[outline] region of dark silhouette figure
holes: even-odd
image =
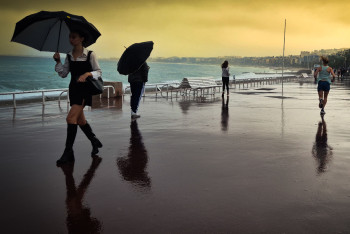
[[[145,171],[148,162],[148,158],[147,151],[142,140],[142,136],[138,128],[137,120],[133,120],[130,125],[131,133],[129,150],[127,156],[117,158],[117,165],[121,174],[123,179],[130,182],[137,187],[145,188],[149,188],[151,185],[151,180],[148,175],[149,174]]]
[[[319,122],[315,140],[312,150],[313,157],[315,158],[318,164],[317,171],[318,175],[326,171],[326,166],[329,161],[330,161],[330,157],[332,156],[332,147],[328,145],[327,129],[326,124],[326,123],[322,117],[322,121]]]
[[[183,114],[188,114],[188,112],[190,108],[191,104],[192,105],[190,100],[186,99],[182,99],[184,100],[178,102]]]
[[[94,156],[90,167],[87,172],[84,176],[79,186],[76,188],[74,177],[73,178],[74,163],[69,164],[65,164],[60,167],[64,173],[66,181],[67,196],[66,200],[67,216],[66,222],[68,233],[74,234],[78,233],[85,234],[94,234],[102,232],[102,226],[99,220],[95,218],[91,217],[90,209],[82,204],[84,196],[97,168],[102,160],[99,156]]]
[[[223,131],[227,131],[228,129],[229,110],[228,106],[229,102],[229,98],[228,97],[225,104],[225,99],[223,96],[222,100],[222,104],[221,119],[221,130]]]

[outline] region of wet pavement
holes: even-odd
[[[323,122],[320,116],[315,83],[285,83],[282,97],[281,84],[241,89],[231,89],[229,100],[218,95],[205,98],[156,98],[151,95],[145,96],[140,105],[141,119],[131,122],[128,95],[123,99],[103,101],[99,107],[86,111],[86,116],[96,134],[104,145],[98,157],[90,158],[91,145],[79,129],[74,148],[76,160],[74,164],[58,168],[55,163],[63,151],[66,134],[65,118],[67,113],[67,107],[63,101],[60,108],[56,102],[48,102],[44,108],[38,103],[19,106],[15,112],[10,108],[0,107],[1,147],[0,179],[1,183],[1,233],[350,233],[350,166],[349,119],[350,89],[341,82],[332,86]]]

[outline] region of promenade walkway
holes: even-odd
[[[350,233],[350,199],[350,146],[349,142],[350,124],[350,87],[341,82],[333,84],[323,123],[320,118],[315,84],[311,82],[292,82],[284,84],[283,97],[280,84],[232,89],[228,102],[219,95],[204,97],[157,98],[149,93],[140,104],[141,118],[134,122],[130,121],[129,95],[125,95],[124,99],[102,100],[99,107],[86,111],[86,117],[104,145],[99,155],[102,160],[90,158],[90,143],[79,129],[74,149],[76,157],[75,167],[57,168],[55,162],[63,152],[66,133],[65,119],[67,112],[67,106],[48,101],[44,107],[39,103],[18,105],[16,111],[10,107],[0,107],[0,146],[1,150],[0,177],[1,190],[0,201],[2,210],[1,221],[2,233],[65,233],[86,228],[104,233],[316,233]]]

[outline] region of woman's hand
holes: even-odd
[[[87,72],[85,73],[79,77],[80,78],[76,81],[79,82],[86,82],[87,77],[91,76],[93,75],[89,72]]]
[[[60,55],[57,51],[53,56],[53,59],[58,63],[62,62],[60,60]]]

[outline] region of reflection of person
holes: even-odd
[[[86,105],[91,106],[92,98],[88,91],[86,80],[89,77],[96,79],[101,76],[101,70],[97,61],[97,58],[94,52],[90,51],[83,47],[85,37],[84,33],[77,31],[70,33],[69,38],[70,42],[74,49],[67,55],[63,66],[61,62],[59,53],[55,53],[53,56],[56,62],[55,71],[64,79],[70,71],[71,75],[71,80],[69,86],[69,96],[71,108],[66,119],[68,125],[67,130],[66,146],[63,154],[57,163],[60,164],[74,161],[74,157],[73,146],[77,131],[77,125],[79,125],[82,130],[91,142],[93,148],[91,155],[97,154],[102,146],[101,142],[97,139],[85,117],[83,110]]]
[[[321,110],[320,114],[324,116],[325,112],[324,109],[327,103],[327,100],[330,89],[330,85],[332,81],[334,83],[335,75],[332,68],[327,65],[329,61],[327,57],[321,56],[321,61],[322,59],[323,66],[319,67],[314,74],[315,79],[318,75],[317,81],[318,85],[317,91],[318,89],[319,101],[319,108],[321,108]],[[330,79],[330,75],[332,75],[333,79]]]
[[[222,65],[221,64],[222,72],[222,83],[223,85],[222,96],[224,96],[225,88],[226,87],[227,92],[227,96],[229,96],[229,78],[230,74],[229,71],[228,62],[226,59]]]
[[[221,127],[222,131],[227,131],[228,129],[229,110],[228,107],[229,101],[228,97],[225,104],[225,100],[226,99],[222,98],[222,103],[221,120]]]
[[[315,142],[312,149],[312,153],[315,159],[317,160],[318,164],[317,172],[320,173],[325,172],[326,168],[326,164],[328,163],[329,159],[332,154],[332,149],[333,148],[328,145],[328,141],[326,123],[323,118],[322,121],[319,122],[315,140]]]
[[[191,101],[186,99],[182,99],[182,100],[178,102],[183,114],[187,114],[189,110],[191,105]]]
[[[141,98],[142,95],[144,91],[145,84],[148,80],[148,72],[150,67],[148,66],[146,62],[136,71],[128,76],[128,81],[130,84],[131,94],[132,94],[130,103],[131,109],[131,118],[134,119],[141,117],[139,116],[141,115],[137,115],[137,112]]]
[[[68,233],[101,233],[102,227],[100,221],[95,218],[91,217],[90,209],[82,204],[83,198],[91,181],[94,176],[94,174],[102,159],[94,155],[91,165],[77,189],[76,187],[73,175],[74,163],[62,165],[61,168],[64,173],[66,182],[67,196],[66,201],[67,215],[66,224],[68,229]]]
[[[147,151],[142,140],[142,136],[138,128],[137,121],[132,121],[130,126],[131,132],[129,151],[127,156],[123,157],[119,157],[117,160],[117,164],[120,172],[124,179],[124,180],[129,181],[137,186],[146,187],[150,187],[151,181],[148,174],[145,170],[148,162],[148,158]]]

